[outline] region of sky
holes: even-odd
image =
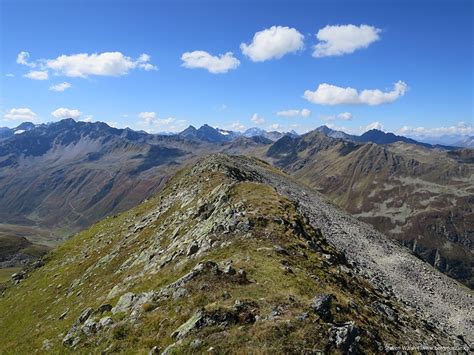
[[[359,134],[372,127],[411,136],[433,136],[445,134],[474,134],[473,55],[473,2],[457,0],[315,1],[217,1],[185,0],[169,1],[133,0],[0,0],[0,126],[14,127],[23,121],[49,122],[71,117],[77,120],[106,122],[119,128],[126,127],[154,132],[179,131],[190,125],[199,126],[206,123],[223,129],[242,130],[254,126],[282,131],[295,130],[301,133],[322,125]]]

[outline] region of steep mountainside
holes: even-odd
[[[69,235],[73,232],[88,226],[107,215],[128,209],[136,205],[158,190],[163,183],[183,162],[211,149],[209,145],[201,142],[193,142],[177,136],[156,136],[127,129],[121,130],[112,128],[103,123],[89,123],[64,120],[60,122],[37,126],[30,130],[13,136],[0,142],[0,231],[11,235],[26,236],[32,241],[47,244],[55,244],[55,241]]]
[[[284,137],[272,145],[266,153],[268,160],[291,173],[300,180],[322,192],[343,208],[360,219],[369,222],[379,230],[402,242],[416,254],[442,271],[471,287],[474,287],[473,268],[474,225],[474,166],[470,158],[474,153],[468,150],[447,152],[399,142],[389,145],[365,144],[330,138],[319,132],[314,131],[298,138]]]
[[[288,176],[260,161],[253,159],[213,155],[178,173],[158,196],[121,215],[108,218],[70,239],[47,256],[45,264],[6,285],[0,303],[0,352],[5,353],[24,353],[48,350],[55,353],[131,353],[261,353],[302,353],[322,351],[334,353],[383,352],[390,347],[413,346],[462,348],[473,340],[468,326],[472,322],[471,295],[469,290],[431,268],[366,225],[340,211],[310,189],[297,184]]]

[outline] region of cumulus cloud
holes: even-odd
[[[40,70],[42,71],[31,71],[23,76],[25,76],[27,78],[34,80],[46,80],[49,78],[49,74],[48,71],[44,71]]]
[[[251,43],[250,44],[242,43],[240,46],[242,53],[250,58],[253,62],[261,62],[272,59],[278,59],[282,57],[286,54],[295,52],[304,48],[304,36],[294,28],[279,26],[272,26],[271,28],[260,31],[255,34]]]
[[[276,123],[269,125],[268,128],[270,130],[276,131],[280,131],[282,130],[282,126],[280,124]]]
[[[159,118],[156,112],[149,111],[151,112],[141,112],[137,115],[140,119],[139,125],[147,131],[152,132],[157,132],[161,131],[174,132],[180,131],[184,129],[187,122],[186,120],[179,119],[173,118],[175,117]]]
[[[101,76],[121,76],[127,74],[130,70],[138,68],[145,70],[156,70],[156,67],[148,63],[150,56],[143,54],[136,60],[124,55],[120,52],[106,52],[98,54],[99,53],[89,54],[85,53],[70,55],[62,55],[54,59],[45,60],[45,66],[53,70],[58,74],[70,77],[79,77],[84,78],[92,75]]]
[[[216,74],[225,73],[231,70],[235,69],[240,65],[240,61],[234,57],[232,52],[228,52],[224,54],[217,56],[213,56],[207,52],[198,50],[200,51],[186,52],[182,54],[181,59],[183,62],[182,66],[191,69],[199,68],[208,70],[211,73]]]
[[[4,76],[9,77],[15,77],[15,75],[11,73],[8,73]]]
[[[30,56],[29,52],[23,51],[21,51],[17,56],[16,63],[19,64],[27,66],[32,68],[36,67],[36,65],[35,63],[31,63],[28,61]]]
[[[299,117],[297,116],[305,117],[305,118],[310,116],[311,115],[311,111],[308,109],[300,109],[302,110],[296,109],[288,109],[290,110],[278,111],[277,114],[278,116],[289,117]]]
[[[325,83],[320,84],[315,91],[306,90],[303,96],[306,100],[316,104],[325,105],[356,104],[378,105],[392,102],[403,96],[406,92],[408,88],[407,84],[402,81],[397,81],[391,91],[385,92],[378,89],[370,90],[363,90],[359,93],[356,89],[349,87],[345,88]]]
[[[372,43],[380,39],[379,34],[381,30],[372,26],[364,25],[357,26],[350,24],[349,25],[327,26],[319,30],[315,37],[321,42],[315,45],[313,55],[314,57],[337,56],[353,53],[355,51],[359,49],[366,48]]]
[[[157,118],[157,114],[154,112],[140,112],[138,115],[138,116],[142,121],[144,124],[149,125],[154,124]]]
[[[17,59],[17,63],[31,67],[39,68],[44,72],[51,69],[57,75],[62,75],[70,77],[78,77],[85,78],[92,75],[101,76],[119,76],[127,74],[131,70],[138,68],[147,71],[158,69],[150,63],[151,57],[146,54],[142,54],[135,60],[132,58],[124,55],[120,52],[108,52],[88,54],[84,53],[69,55],[61,55],[54,59],[41,59],[33,62],[29,62],[29,52],[19,52]]]
[[[437,137],[444,135],[474,135],[474,129],[473,125],[465,122],[460,122],[455,125],[449,126],[436,127],[432,128],[422,126],[418,127],[404,126],[398,130],[398,133],[403,135],[416,136],[420,137],[424,136]]]
[[[383,125],[379,122],[372,122],[365,127],[365,131],[368,131],[374,129],[379,130],[383,130]]]
[[[242,131],[247,127],[244,125],[239,121],[234,121],[236,122],[231,123],[230,128],[231,130],[236,131]]]
[[[49,90],[52,91],[58,92],[62,92],[72,87],[72,85],[71,84],[67,82],[63,82],[55,85],[50,86]]]
[[[79,110],[75,109],[61,108],[59,108],[57,109],[51,113],[52,116],[59,119],[71,118],[75,119],[79,118],[82,114]]]
[[[328,121],[333,121],[338,119],[348,121],[353,119],[353,115],[349,112],[343,112],[338,114],[332,115],[323,116],[319,117],[323,120]]]
[[[35,120],[37,115],[31,109],[27,108],[13,108],[11,109],[5,113],[4,118],[5,120],[24,121],[33,121]]]
[[[251,120],[254,124],[259,125],[264,123],[265,121],[265,119],[257,114],[258,113],[254,113],[251,118]]]

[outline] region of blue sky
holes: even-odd
[[[117,126],[154,131],[178,130],[190,124],[197,126],[206,123],[224,128],[242,129],[258,125],[263,128],[304,131],[325,124],[359,133],[369,126],[410,135],[456,133],[473,134],[473,6],[471,1],[152,1],[139,0],[102,1],[1,0],[0,126],[16,126],[28,116],[40,123],[57,120],[69,114],[79,119],[110,122]],[[319,56],[312,55],[318,42],[320,46]],[[28,57],[17,58],[20,52],[28,52]],[[188,68],[182,58],[188,52]],[[53,91],[52,86],[64,84],[56,89],[64,91]],[[404,87],[394,88],[399,81]],[[115,52],[114,56],[100,55]]]

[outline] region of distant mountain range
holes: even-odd
[[[342,131],[332,129],[324,125],[314,129],[323,133],[329,137],[334,138],[357,142],[370,142],[378,144],[389,144],[397,142],[404,142],[410,144],[414,144],[430,148],[440,148],[449,150],[464,147],[470,148],[474,147],[474,136],[450,136],[449,139],[441,137],[439,140],[431,139],[430,142],[414,140],[414,139],[375,129],[370,130],[359,136],[348,134]],[[177,135],[190,140],[214,143],[230,142],[238,137],[264,137],[272,141],[276,141],[286,135],[295,137],[299,134],[293,130],[289,132],[267,131],[261,128],[255,127],[250,128],[243,132],[234,131],[211,127],[210,125],[205,124],[198,129],[191,125],[180,133],[165,132],[157,134],[159,136],[172,136]],[[8,138],[16,134],[20,134],[28,131],[36,127],[46,126],[49,124],[44,124],[36,125],[30,122],[25,122],[14,128],[0,127],[0,140]],[[137,133],[147,134],[144,130]],[[447,140],[450,144],[445,144]]]
[[[102,122],[88,123],[68,119],[48,124],[24,123],[13,129],[1,129],[0,154],[0,235],[23,237],[36,244],[52,246],[76,232],[107,216],[127,210],[159,192],[167,179],[180,168],[212,153],[221,152],[236,155],[254,156],[267,161],[285,170],[304,183],[317,189],[349,212],[409,247],[414,253],[449,275],[473,287],[472,264],[469,257],[474,244],[472,232],[472,176],[474,157],[474,150],[426,144],[401,136],[376,130],[369,131],[360,136],[351,135],[323,126],[305,134],[269,132],[259,128],[252,128],[242,133],[212,127],[207,125],[197,128],[191,126],[177,134],[154,134],[128,129],[115,129]],[[15,260],[22,259],[24,254],[11,257]],[[3,262],[12,261],[4,257]]]

